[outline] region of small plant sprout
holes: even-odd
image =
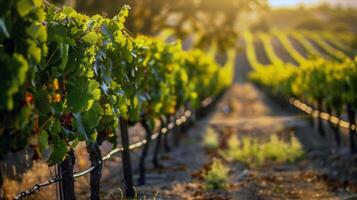
[[[206,149],[207,148],[209,150],[213,150],[218,148],[219,144],[219,140],[217,132],[216,132],[213,128],[209,127],[208,128],[205,135],[204,136],[203,143]]]
[[[215,158],[213,158],[213,161],[211,165],[209,170],[204,173],[203,176],[205,183],[205,189],[210,190],[220,189],[224,189],[227,188],[228,184],[229,176],[229,167],[225,166],[222,162],[222,160]]]

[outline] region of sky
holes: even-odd
[[[348,6],[346,7],[352,6],[356,7],[357,5],[357,0],[269,0],[271,6],[274,7],[290,7],[298,5],[302,3],[305,4],[309,5],[310,4],[315,4],[323,2],[327,2],[330,4],[335,5],[339,5]]]
[[[307,4],[315,1],[313,0],[269,0],[271,6],[274,7],[289,7],[297,5],[301,3],[307,3]]]

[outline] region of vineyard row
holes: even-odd
[[[311,34],[295,32],[288,34],[295,38],[304,48],[304,50],[310,54],[308,58],[302,58],[286,38],[289,37],[284,33],[274,32],[282,46],[299,65],[284,63],[276,53],[273,47],[271,35],[264,33],[260,33],[260,37],[264,47],[267,56],[271,64],[263,66],[259,63],[254,47],[255,38],[251,32],[245,32],[245,38],[247,49],[247,56],[250,64],[254,70],[249,76],[252,80],[265,88],[274,95],[284,98],[288,100],[292,98],[298,101],[289,101],[295,106],[300,105],[313,109],[310,113],[318,117],[318,128],[321,135],[324,136],[325,132],[322,125],[322,119],[327,120],[334,131],[337,145],[340,146],[341,142],[339,127],[349,128],[349,140],[351,152],[356,153],[356,143],[355,145],[356,129],[355,114],[357,107],[357,60],[349,57],[341,51],[330,46],[323,40],[317,36],[311,36]],[[316,44],[321,45],[320,47],[331,56],[324,59],[305,35],[310,35],[313,41],[319,40]],[[347,114],[348,123],[341,119],[343,114]],[[324,113],[328,114],[328,119]],[[312,112],[316,109],[317,112]]]

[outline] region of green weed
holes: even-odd
[[[278,163],[293,162],[298,159],[302,157],[304,153],[302,149],[301,145],[298,140],[293,136],[289,141],[285,141],[277,136],[278,135],[272,134],[268,140],[263,142],[251,137],[246,136],[239,140],[237,136],[233,136],[229,139],[228,143],[228,147],[226,151],[221,152],[221,155],[230,161],[236,161],[244,163],[251,167],[256,167],[264,165],[268,161],[273,161]]]
[[[209,127],[207,130],[205,136],[204,134],[203,145],[209,150],[213,150],[218,148],[219,144],[219,139],[218,134],[213,128]]]
[[[229,178],[228,174],[229,172],[229,167],[225,166],[220,159],[214,158],[213,161],[212,165],[210,166],[210,170],[206,171],[204,175],[203,173],[203,177],[205,182],[205,189],[209,190],[220,189],[224,189],[227,187]]]

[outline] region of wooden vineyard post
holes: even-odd
[[[168,119],[166,119],[163,117],[161,117],[160,120],[161,124],[160,122],[160,127],[161,127],[159,131],[159,135],[158,136],[156,145],[154,149],[153,164],[155,168],[161,168],[162,166],[160,165],[158,156],[161,148],[162,136],[163,132],[162,134],[161,130],[168,125],[167,124]]]
[[[57,184],[56,189],[57,189],[56,191],[57,199],[62,200],[63,200],[63,195],[62,184],[60,180],[59,182],[55,183]],[[56,174],[61,177],[62,177],[61,172],[61,168],[60,164],[57,164],[56,167]]]
[[[318,100],[318,114],[317,118],[318,122],[317,121],[318,125],[317,123],[318,127],[318,131],[322,137],[325,137],[326,136],[325,131],[323,127],[323,123],[320,114],[321,116],[322,108],[322,100]]]
[[[165,152],[170,152],[171,150],[169,143],[169,136],[168,138],[169,133],[166,133],[165,135],[164,133],[163,140]],[[168,115],[167,117],[166,115],[167,125],[171,124],[170,123],[171,120],[172,122],[172,116]],[[173,130],[169,128],[168,127],[168,132],[170,132]]]
[[[135,196],[135,192],[133,187],[132,172],[130,155],[129,146],[128,124],[128,121],[122,117],[119,118],[120,124],[120,128],[122,145],[123,149],[122,154],[122,163],[124,176],[125,186],[125,194],[127,198],[132,198]]]
[[[173,134],[173,138],[172,136],[174,146],[177,147],[179,146],[181,137],[181,132],[180,134],[181,130],[180,128],[176,123],[177,117],[178,116],[174,115],[174,119],[173,121],[175,124],[174,128],[172,130]]]
[[[168,137],[169,133],[165,134],[164,133],[163,139],[164,145],[163,143],[164,147],[166,153],[167,151],[167,153],[171,151],[171,149],[169,143],[169,138]],[[167,130],[170,131],[172,130]]]
[[[336,115],[338,118],[339,119],[337,125],[335,125],[335,130],[334,128],[335,135],[335,139],[338,146],[339,147],[341,146],[341,142],[340,129],[339,125],[340,123],[341,111],[337,111],[339,112],[336,112]]]
[[[75,158],[74,151],[72,148],[68,153],[68,154],[64,161],[59,165],[60,167],[59,173],[61,173],[62,180],[60,184],[60,199],[63,200],[73,200],[77,199],[75,197],[74,184],[73,171],[75,162]]]
[[[100,198],[100,181],[102,174],[102,170],[103,162],[100,149],[98,143],[96,142],[92,143],[87,144],[87,150],[89,153],[91,163],[91,167],[95,167],[90,173],[90,192],[91,194],[90,199],[93,200],[99,200]]]
[[[327,108],[328,115],[329,113],[330,115],[328,122],[329,125],[332,130],[333,130],[334,134],[335,141],[338,148],[341,146],[341,142],[339,126],[339,121],[338,121],[336,126],[331,120],[332,116],[333,116],[332,111],[332,109],[329,105]],[[336,112],[336,116],[339,118],[340,118],[340,114],[337,110]]]
[[[3,179],[2,170],[2,166],[1,157],[0,160],[0,200],[3,200],[4,196],[3,198]]]
[[[357,152],[356,145],[354,139],[356,133],[356,129],[355,124],[356,126],[355,119],[355,114],[356,114],[354,110],[353,109],[351,104],[347,104],[347,113],[350,125],[349,130],[349,135],[350,149],[351,153],[355,153]]]
[[[150,143],[151,141],[151,137],[152,133],[150,128],[145,119],[143,119],[142,122],[142,124],[146,132],[146,142],[144,146],[140,157],[139,166],[139,170],[140,176],[139,174],[138,184],[140,185],[144,185],[146,181],[145,174],[146,171],[145,162],[149,148]]]
[[[306,115],[306,119],[312,127],[315,127],[315,120],[313,115],[311,114],[312,115],[308,114],[310,115]],[[305,100],[303,100],[302,103],[307,104],[309,103]],[[314,105],[313,108],[315,109]]]

